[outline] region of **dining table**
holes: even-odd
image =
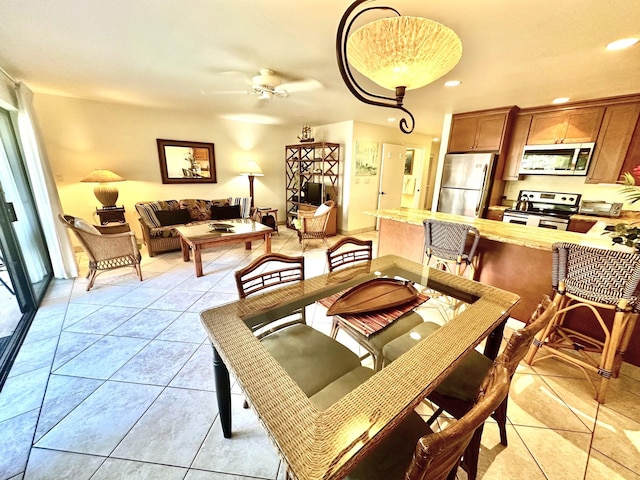
[[[296,480],[327,480],[344,478],[370,450],[380,443],[458,364],[467,353],[485,341],[485,354],[495,357],[502,340],[502,331],[510,311],[520,299],[516,294],[439,270],[393,255],[386,255],[364,263],[307,279],[303,281],[202,311],[199,316],[213,346],[216,393],[223,435],[229,438],[232,434],[230,372],[236,381],[286,466],[288,478]],[[373,279],[384,277],[408,280],[420,291],[453,297],[465,304],[452,318],[401,356],[326,408],[317,408],[253,333],[253,327],[281,319],[302,308],[318,307],[320,300]],[[429,300],[420,307],[428,308]]]

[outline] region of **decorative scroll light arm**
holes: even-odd
[[[364,9],[355,15],[347,25],[347,22],[352,13],[362,4],[370,0],[356,0],[344,13],[339,24],[336,40],[336,53],[339,70],[343,80],[350,91],[357,99],[366,104],[401,110],[405,114],[410,118],[410,125],[405,118],[401,118],[399,125],[400,130],[405,134],[409,134],[414,130],[415,124],[415,120],[410,111],[403,107],[403,102],[406,90],[406,86],[396,86],[395,93],[396,97],[387,97],[371,93],[367,91],[357,83],[352,73],[347,60],[347,40],[351,28],[355,20],[361,15],[372,10],[388,10],[394,12],[396,15],[401,16],[399,12],[393,8],[384,6],[372,7]]]

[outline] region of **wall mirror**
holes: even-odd
[[[214,144],[210,143],[157,139],[157,143],[162,180],[162,184],[205,183],[217,183],[215,164]]]

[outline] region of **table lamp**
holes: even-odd
[[[116,182],[125,181],[124,178],[106,169],[98,169],[93,171],[88,175],[80,180],[80,182],[91,183],[99,183],[94,189],[94,195],[103,206],[103,208],[115,208],[118,195],[117,187],[110,185],[111,183]]]
[[[241,175],[248,176],[249,182],[249,186],[251,202],[251,208],[255,207],[254,206],[254,188],[253,184],[255,176],[265,176],[261,169],[256,162],[252,161],[248,161],[245,165],[245,171],[238,174]]]

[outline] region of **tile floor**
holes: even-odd
[[[144,282],[123,269],[99,276],[93,291],[86,293],[84,277],[71,281],[54,280],[0,396],[0,479],[176,479],[197,480],[284,479],[283,467],[252,411],[242,409],[242,393],[234,387],[234,438],[223,440],[217,416],[210,345],[199,321],[199,310],[237,299],[232,272],[263,252],[261,245],[248,252],[240,245],[209,250],[203,254],[205,277],[195,278],[192,263],[182,263],[179,251],[143,259]],[[483,436],[479,478],[486,480],[503,479],[640,479],[640,369],[625,364],[621,379],[613,380],[608,402],[601,407],[593,400],[587,382],[572,369],[555,361],[544,361],[532,368],[522,365],[513,380],[509,406],[509,448],[499,445],[497,427],[488,422]],[[273,251],[297,255],[301,251],[291,231],[284,228],[273,239]],[[305,253],[308,276],[325,271],[322,244],[313,245]],[[328,328],[328,321],[316,324]]]

